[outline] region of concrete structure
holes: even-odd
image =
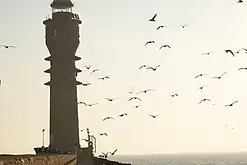
[[[50,74],[50,81],[44,84],[50,86],[50,144],[49,148],[63,153],[71,153],[75,152],[75,147],[80,149],[79,140],[78,115],[77,92],[77,85],[82,84],[76,80],[77,73],[82,71],[75,67],[75,61],[82,58],[75,56],[75,54],[80,43],[79,38],[79,25],[81,22],[78,15],[72,12],[73,5],[70,0],[54,0],[50,6],[52,7],[52,18],[49,18],[42,23],[46,26],[46,45],[49,51],[51,56],[44,59],[50,62],[51,66],[50,69],[46,70],[45,72]]]

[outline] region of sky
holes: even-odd
[[[90,103],[99,103],[91,108],[79,104],[79,125],[80,129],[88,128],[97,137],[97,153],[112,151],[118,147],[118,154],[141,154],[207,152],[238,152],[247,150],[247,108],[246,96],[247,72],[243,70],[238,72],[239,67],[247,67],[247,55],[243,51],[234,57],[225,53],[225,49],[236,51],[246,46],[247,40],[247,24],[245,20],[247,16],[247,1],[239,5],[235,0],[188,0],[184,1],[178,0],[155,0],[151,1],[135,0],[108,0],[104,1],[94,0],[77,0],[73,9],[80,17],[82,21],[80,28],[80,45],[76,54],[83,59],[76,62],[76,67],[83,70],[77,77],[78,81],[94,83],[88,87],[78,86],[78,100]],[[0,89],[0,153],[34,153],[33,148],[42,145],[42,128],[46,129],[45,136],[45,144],[49,146],[49,88],[43,84],[51,78],[43,71],[49,68],[49,63],[43,59],[50,55],[45,45],[45,27],[42,22],[52,12],[49,0],[35,1],[28,0],[24,1],[13,0],[3,2],[0,12],[0,44],[16,45],[16,49],[0,49],[0,78],[2,82]],[[128,93],[132,90],[136,93],[149,88],[156,90],[146,94],[137,94],[144,101],[127,101],[132,96]],[[92,65],[92,68],[99,68],[100,71],[90,76],[84,65]],[[157,65],[161,65],[155,72],[145,69],[137,69],[144,64],[155,67]],[[105,98],[108,97],[120,97],[110,104]],[[219,76],[224,72],[228,72],[219,81],[210,77]],[[202,98],[208,98],[213,101],[198,104]],[[102,122],[102,118],[112,116],[116,119]],[[159,50],[160,45],[169,44],[172,49],[166,48]],[[98,77],[109,76],[110,80],[98,81]],[[156,22],[147,21],[157,12]],[[238,103],[231,107],[224,106],[238,99]],[[205,73],[209,75],[195,79],[196,74]],[[115,116],[126,112],[128,116],[121,118]],[[143,45],[150,40],[154,40],[156,44]],[[202,56],[202,53],[211,51],[216,53]],[[161,114],[154,119],[147,114]],[[108,137],[98,136],[102,132],[106,132]],[[156,30],[159,25],[165,25],[168,27]],[[131,107],[139,104],[144,106],[137,109]],[[203,85],[208,86],[202,90],[196,90]],[[80,139],[85,138],[86,134],[80,133]],[[180,24],[188,24],[187,28],[182,28]],[[178,93],[178,97],[170,97],[173,93]],[[86,146],[82,140],[81,145]]]

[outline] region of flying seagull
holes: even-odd
[[[112,117],[105,117],[103,120],[103,121],[111,119],[115,119]]]
[[[155,29],[158,30],[160,29],[168,26],[162,25],[160,25],[162,26],[159,26]]]
[[[127,116],[127,113],[124,113],[117,116],[121,117]]]
[[[153,115],[149,114],[149,116],[153,117],[151,118],[157,118],[155,117],[159,116],[159,114],[157,115]]]
[[[216,53],[214,52],[207,52],[205,53],[200,54],[203,55],[209,55],[213,53]]]
[[[178,96],[178,94],[171,94],[173,95],[169,95],[172,97]]]
[[[203,99],[198,103],[201,104],[203,102],[208,101],[212,101],[209,99]]]
[[[138,68],[140,69],[150,67],[147,65],[143,65]]]
[[[15,46],[5,45],[0,45],[1,46],[7,48],[17,48]]]
[[[184,24],[186,25],[179,25],[183,28],[184,28],[189,24]]]
[[[223,75],[224,75],[228,72],[224,72],[223,74],[217,77],[211,77],[217,79],[221,79]]]
[[[152,67],[148,67],[145,69],[153,69],[151,70],[156,71],[159,66],[160,68],[160,65],[158,65],[154,68]]]
[[[104,136],[102,135],[108,136],[108,134],[106,133],[100,133],[100,136]]]
[[[235,101],[230,104],[224,106],[226,107],[229,106],[232,106],[238,102],[239,101]]]
[[[209,75],[207,74],[199,74],[196,76],[194,77],[197,78],[201,77],[205,75]]]
[[[149,21],[153,22],[157,21],[154,19],[158,16],[157,15],[156,13],[150,20],[149,18]]]
[[[117,99],[120,99],[118,98],[105,98],[110,102],[111,102]]]
[[[226,53],[231,53],[234,58],[235,56],[235,55],[232,50],[225,50]]]
[[[153,41],[147,41],[145,45],[145,46],[152,43],[155,43],[155,41],[151,40]]]
[[[201,86],[197,89],[199,90],[203,90],[202,89],[208,86]]]
[[[89,70],[92,66],[93,65],[86,66],[85,64],[85,68]]]
[[[167,45],[163,45],[158,49],[161,50],[163,48],[167,47],[171,49],[171,46]]]
[[[89,106],[90,107],[94,105],[97,105],[99,103],[89,104],[88,104],[84,102],[78,102],[78,104],[84,104],[85,106]]]
[[[240,68],[237,70],[247,70],[247,68]]]
[[[131,108],[138,108],[143,106],[141,105],[136,105]]]
[[[243,0],[240,0],[236,3],[243,3]]]
[[[140,98],[136,97],[132,97],[127,101],[136,100],[142,101]]]
[[[150,91],[154,91],[156,89],[147,89],[142,91],[141,91],[136,94],[145,93],[146,93]]]
[[[247,49],[243,48],[242,48],[235,53],[238,53],[239,55],[240,51],[244,50],[245,52],[246,53],[247,53]]]
[[[106,76],[104,77],[102,77],[97,80],[100,80],[110,79],[110,77]]]
[[[97,71],[101,71],[99,69],[95,69],[91,71],[90,75],[95,72]]]

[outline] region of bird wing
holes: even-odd
[[[156,14],[150,19],[153,20],[156,18],[157,14]]]
[[[148,67],[145,69],[150,69],[154,70],[154,68],[152,67]]]
[[[224,72],[220,77],[221,77],[227,73],[228,72]]]

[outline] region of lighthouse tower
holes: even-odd
[[[50,74],[50,81],[44,84],[50,87],[50,144],[49,148],[63,153],[74,152],[75,147],[79,147],[78,109],[77,100],[77,85],[82,84],[76,80],[77,73],[82,71],[75,67],[75,61],[80,60],[80,57],[75,56],[75,54],[79,45],[79,25],[81,22],[78,15],[72,12],[73,4],[70,0],[55,0],[51,3],[52,13],[52,18],[49,18],[43,22],[46,28],[45,34],[46,40],[46,45],[49,51],[50,56],[45,58],[45,60],[50,62],[50,68],[44,71]]]

